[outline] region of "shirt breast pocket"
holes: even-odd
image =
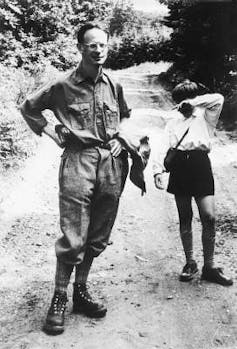
[[[68,109],[70,121],[72,128],[76,130],[89,129],[93,127],[93,120],[91,110],[90,103],[84,103],[86,102],[81,103],[75,102],[68,105]]]
[[[118,109],[116,105],[110,105],[105,103],[104,102],[103,107],[105,118],[105,123],[107,128],[115,130],[117,128],[119,121],[119,116]]]

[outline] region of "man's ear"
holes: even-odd
[[[77,47],[80,53],[83,51],[83,45],[79,43],[77,43]]]

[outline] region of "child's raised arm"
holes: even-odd
[[[222,110],[224,101],[224,97],[221,94],[217,93],[213,93],[211,94],[207,94],[201,95],[187,101],[194,107],[198,107],[206,109],[205,110],[204,117],[208,124],[213,128],[215,128]]]

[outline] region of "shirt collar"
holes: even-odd
[[[81,64],[79,62],[79,64],[75,71],[74,72],[73,77],[74,81],[76,84],[80,84],[81,82],[90,80],[90,78],[86,77],[84,74]],[[106,83],[107,83],[108,79],[106,75],[103,71],[103,69],[102,68],[100,75],[98,76],[97,83],[98,81],[102,81]]]

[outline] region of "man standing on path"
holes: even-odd
[[[90,317],[104,317],[107,310],[104,305],[96,301],[89,292],[87,285],[87,279],[94,257],[98,256],[106,247],[117,213],[120,196],[124,186],[128,171],[127,152],[123,147],[119,138],[118,127],[122,119],[129,117],[130,112],[124,99],[122,87],[118,84],[113,82],[108,75],[103,72],[102,66],[107,57],[108,49],[108,34],[99,26],[92,23],[87,23],[80,28],[77,34],[78,46],[82,59],[78,67],[66,77],[32,95],[22,104],[21,111],[24,118],[32,130],[40,136],[42,132],[51,137],[61,147],[65,146],[61,161],[59,173],[59,191],[60,225],[63,236],[57,240],[56,245],[57,262],[55,280],[55,292],[46,318],[45,329],[48,333],[56,334],[64,331],[64,315],[67,299],[67,290],[71,274],[75,266],[75,281],[73,285],[73,311],[77,313],[81,312]],[[53,111],[60,124],[55,127],[46,120],[42,113],[46,108]]]

